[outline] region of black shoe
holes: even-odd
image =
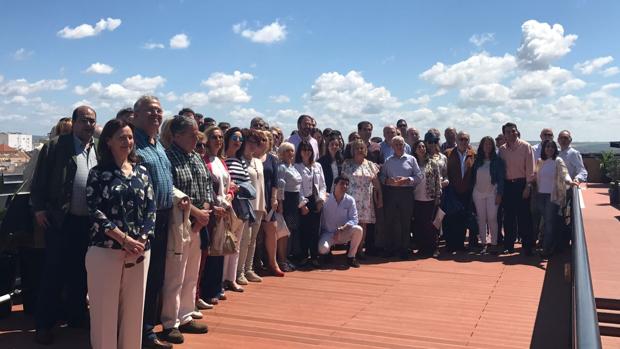
[[[161,341],[157,338],[143,338],[142,347],[144,349],[172,349],[173,345],[169,343],[166,343]]]
[[[35,342],[41,345],[49,345],[53,344],[54,340],[53,334],[52,333],[50,329],[37,329],[35,333]]]
[[[191,321],[181,325],[180,325],[178,330],[183,333],[198,334],[203,334],[208,332],[208,327],[206,324],[197,322],[198,321]]]
[[[175,328],[171,328],[169,329],[165,329],[158,335],[161,339],[166,341],[167,342],[177,344],[181,344],[184,342],[184,338],[182,334],[179,329]]]
[[[359,268],[361,266],[355,257],[348,257],[348,265],[351,267],[355,268]]]

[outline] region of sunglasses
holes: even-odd
[[[469,142],[469,139],[467,138],[460,138],[459,140],[463,142]]]
[[[396,128],[400,128],[407,127],[407,125],[405,124],[401,124],[396,126],[398,127]]]
[[[128,262],[124,264],[124,267],[127,268],[131,268],[143,262],[145,258],[143,255],[142,255],[138,257],[135,262]]]
[[[244,140],[245,139],[241,136],[234,135],[230,137],[232,141],[236,141],[243,142]]]

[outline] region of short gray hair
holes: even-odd
[[[143,96],[139,97],[137,101],[135,102],[133,107],[134,111],[138,110],[144,103],[158,102],[156,103],[161,104],[159,99],[155,96],[151,95],[141,95]]]
[[[394,143],[395,142],[399,142],[404,144],[405,142],[404,138],[401,136],[394,136],[391,141],[393,145]]]
[[[179,116],[175,116],[170,122],[170,131],[173,136],[180,133],[184,132],[187,129],[193,126],[197,126],[197,124],[194,118],[192,117]]]

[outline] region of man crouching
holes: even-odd
[[[350,246],[348,252],[348,265],[355,268],[361,267],[355,257],[362,239],[362,228],[358,224],[358,215],[354,198],[346,193],[349,184],[349,180],[341,176],[337,176],[334,181],[333,195],[330,195],[323,207],[323,211],[321,219],[321,234],[318,248],[319,254],[324,255],[330,253],[331,247],[335,244],[344,244],[350,242]]]

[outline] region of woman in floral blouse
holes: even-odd
[[[136,164],[137,158],[134,151],[133,126],[119,119],[112,119],[104,126],[98,145],[99,165],[91,170],[88,179],[86,193],[90,217],[93,222],[91,230],[91,245],[86,255],[86,264],[89,294],[91,327],[91,344],[94,349],[127,348],[140,348],[142,339],[142,322],[145,290],[150,253],[149,241],[154,235],[156,206],[153,197],[153,190],[146,168]]]

